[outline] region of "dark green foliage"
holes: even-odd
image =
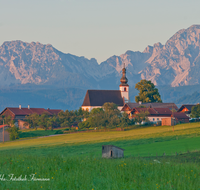
[[[104,128],[104,129],[109,128],[114,128],[119,127],[123,128],[128,126],[131,123],[126,113],[120,113],[120,111],[118,109],[116,104],[107,102],[101,107],[103,108],[95,108],[91,111],[89,116],[86,121],[84,121],[81,123],[79,123],[79,128],[82,129],[87,128],[87,129],[91,128],[95,129]]]
[[[39,123],[39,115],[37,113],[33,113],[33,114],[26,116],[25,117],[26,122],[28,123],[30,128],[33,128],[37,130],[37,127]]]
[[[14,140],[19,138],[19,133],[20,135],[19,128],[15,126],[14,126],[12,127],[11,127],[7,129],[9,133],[10,139],[10,140]]]
[[[146,117],[150,114],[149,113],[148,111],[144,112],[141,112],[137,114],[134,115],[134,121],[137,123],[141,124],[142,122],[143,121],[148,122],[148,117]]]
[[[140,101],[144,103],[147,102],[162,102],[160,95],[157,88],[155,88],[155,85],[150,81],[144,80],[142,80],[136,84],[135,87],[136,89],[140,91],[138,96],[135,97],[135,101],[138,102]]]
[[[200,118],[200,104],[196,104],[198,105],[192,107],[191,113],[191,117],[194,118]]]

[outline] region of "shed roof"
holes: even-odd
[[[106,147],[104,146],[109,147],[114,147],[120,149],[124,151],[126,149],[123,149],[119,147],[112,145],[102,145],[103,148],[103,146]]]
[[[115,103],[115,104],[119,106],[123,106],[124,105],[124,101],[121,95],[121,91],[119,90],[87,90],[82,106],[103,106],[104,103],[109,102]]]

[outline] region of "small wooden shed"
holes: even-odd
[[[102,157],[105,158],[120,158],[124,157],[124,149],[118,147],[113,145],[102,145]]]

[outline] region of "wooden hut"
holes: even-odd
[[[102,157],[105,158],[120,158],[124,157],[124,149],[117,147],[113,145],[102,145]]]

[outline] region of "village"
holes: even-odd
[[[20,105],[18,107],[6,107],[0,114],[1,119],[0,132],[0,142],[2,142],[16,139],[19,137],[13,138],[15,137],[10,138],[11,128],[15,126],[19,130],[25,130],[31,128],[37,129],[38,128],[42,128],[46,130],[60,128],[67,128],[70,132],[83,131],[87,128],[87,131],[92,130],[96,130],[102,128],[109,128],[118,130],[122,130],[129,125],[166,126],[173,126],[177,124],[186,123],[199,120],[199,117],[194,118],[191,114],[192,112],[192,108],[200,104],[184,104],[179,108],[173,103],[164,103],[160,100],[156,102],[146,102],[138,101],[138,103],[132,103],[129,99],[129,89],[128,80],[126,77],[126,69],[124,64],[122,71],[122,77],[120,80],[119,90],[87,90],[82,106],[79,110],[72,111],[57,109],[32,108],[29,104],[26,109]],[[104,115],[107,109],[107,116]]]

